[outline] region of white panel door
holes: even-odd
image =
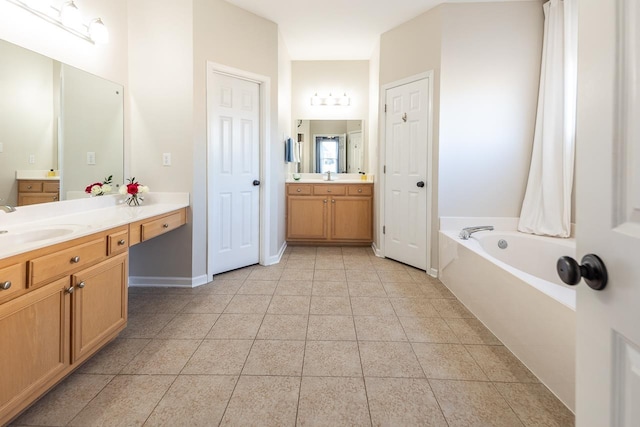
[[[606,288],[595,292],[583,282],[577,286],[577,346],[576,421],[578,426],[640,426],[640,33],[640,6],[636,0],[579,0],[578,100],[576,184],[577,198],[576,227],[577,253],[581,256],[591,253],[600,257],[606,266],[609,278]]]
[[[364,149],[363,144],[362,131],[353,131],[348,133],[348,138],[347,169],[347,173],[358,173],[363,171],[364,161]]]
[[[387,109],[386,115],[385,192],[385,236],[384,253],[386,257],[426,270],[427,266],[427,226],[429,219],[427,204],[427,186],[428,158],[428,82],[426,78],[386,90],[386,101]]]
[[[208,137],[208,253],[209,275],[215,274],[258,263],[259,259],[259,155],[260,151],[259,132],[260,126],[259,87],[257,83],[223,74],[210,72],[208,79],[207,99],[209,136]]]

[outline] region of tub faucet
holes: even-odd
[[[0,210],[2,210],[7,213],[14,212],[17,210],[12,206],[8,205],[0,205]],[[0,202],[2,202],[4,200],[0,198]]]
[[[490,231],[494,230],[494,226],[475,226],[473,227],[467,227],[463,228],[459,234],[459,237],[464,240],[468,240],[471,236],[473,233],[481,231]]]

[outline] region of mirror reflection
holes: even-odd
[[[366,172],[364,168],[366,159],[365,141],[363,133],[363,120],[296,120],[296,127],[297,140],[301,145],[301,161],[298,167],[298,172],[307,173],[325,173],[329,171],[333,173],[351,173]]]
[[[86,186],[113,174],[113,189],[124,180],[123,113],[123,87],[119,85],[10,43],[0,40],[0,131],[0,200],[12,206],[55,201],[88,196],[84,191]]]

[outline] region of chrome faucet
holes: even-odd
[[[0,205],[0,210],[2,210],[7,213],[14,212],[17,210],[12,206],[6,205]],[[0,199],[0,202],[4,201],[2,200],[4,199]]]
[[[331,171],[330,171],[325,172],[327,173],[327,181],[331,181]]]
[[[463,228],[459,234],[459,237],[464,240],[468,240],[471,236],[473,233],[481,231],[490,231],[494,230],[494,226],[475,226],[473,227],[467,227]]]

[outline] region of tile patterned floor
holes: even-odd
[[[289,247],[281,263],[270,267],[254,266],[216,276],[214,282],[195,289],[131,288],[129,326],[119,337],[17,419],[13,425],[70,426],[120,425],[133,426],[297,425],[304,426],[403,426],[412,425],[445,426],[573,426],[574,417],[444,286],[421,271],[373,255],[368,248]]]

